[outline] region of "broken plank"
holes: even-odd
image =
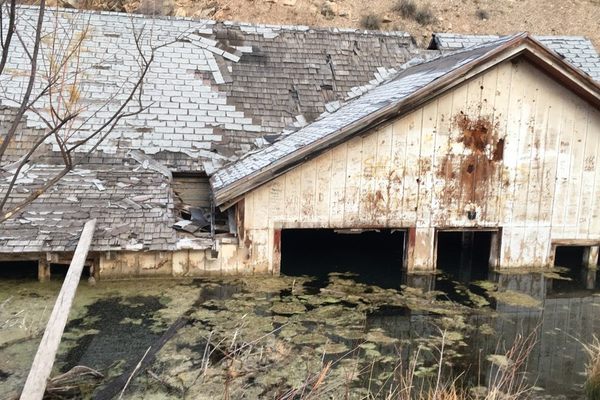
[[[96,219],[86,222],[64,281],[48,322],[21,395],[20,400],[33,400],[42,399],[46,388],[47,380],[50,375],[73,301],[89,249],[94,232],[96,223]]]

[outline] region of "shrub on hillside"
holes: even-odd
[[[422,8],[418,10],[417,11],[414,18],[416,22],[417,22],[421,25],[428,25],[434,22],[435,18],[433,13],[430,8],[426,6],[426,7]]]
[[[410,19],[414,19],[415,15],[417,11],[417,6],[414,0],[398,0],[394,5],[392,9],[395,12],[399,13],[403,18]]]
[[[381,23],[382,22],[380,17],[374,13],[370,13],[370,14],[363,15],[360,21],[361,26],[365,29],[370,30],[376,30],[380,29]]]

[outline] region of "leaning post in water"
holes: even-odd
[[[96,219],[89,221],[85,224],[64,281],[47,324],[45,331],[35,357],[20,398],[22,400],[42,400],[47,382],[52,370],[56,355],[65,327],[89,249],[95,229]]]

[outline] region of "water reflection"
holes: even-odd
[[[584,372],[586,357],[582,344],[591,342],[594,334],[600,334],[600,271],[584,268],[564,269],[561,274],[552,273],[546,274],[537,272],[517,274],[490,272],[487,277],[487,281],[496,285],[499,292],[510,291],[525,294],[540,301],[540,307],[527,307],[488,298],[497,315],[490,315],[486,313],[475,313],[467,318],[468,324],[475,328],[487,325],[493,329],[494,335],[481,335],[476,328],[465,340],[469,345],[461,367],[469,370],[471,379],[484,382],[490,378],[485,375],[485,370],[479,375],[473,372],[479,370],[482,355],[501,353],[511,346],[517,336],[538,332],[538,340],[530,356],[527,369],[530,381],[552,394],[571,394],[580,392],[585,379]],[[472,276],[464,273],[456,275],[448,274],[424,276],[405,276],[405,284],[427,291],[440,290],[452,300],[473,305],[464,294],[456,294],[456,288],[466,287],[481,294],[481,287],[473,284]],[[373,324],[383,327],[396,337],[411,337],[427,335],[429,318],[419,315],[393,317],[376,315],[371,317]]]

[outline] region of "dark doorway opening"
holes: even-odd
[[[499,246],[494,244],[498,239],[498,231],[460,230],[456,231],[438,231],[437,236],[437,247],[436,268],[442,270],[450,274],[461,282],[468,282],[474,280],[482,280],[487,279],[490,267],[497,259],[497,253]]]
[[[554,267],[560,267],[567,268],[567,272],[563,273],[568,279],[554,279],[549,290],[549,294],[560,294],[571,293],[586,290],[595,290],[600,288],[600,280],[598,276],[600,272],[587,267],[586,265],[590,247],[586,246],[557,246],[555,252]]]
[[[69,268],[69,264],[52,263],[50,266],[51,279],[55,280],[60,280],[60,281],[64,280],[67,274]],[[90,276],[90,266],[84,265],[81,275],[81,279],[88,279]]]
[[[9,262],[0,262],[0,279],[25,279],[38,280],[38,261],[11,261]]]
[[[353,232],[349,230],[317,229],[287,229],[282,231],[281,242],[282,257],[281,262],[281,273],[290,276],[307,275],[314,276],[318,278],[325,278],[332,272],[357,274],[356,279],[361,282],[386,287],[396,287],[400,285],[404,260],[405,234],[404,230],[393,230],[389,229],[362,231]]]
[[[556,246],[554,266],[566,267],[572,269],[578,269],[584,267],[584,256],[586,253],[587,247],[583,246]]]

